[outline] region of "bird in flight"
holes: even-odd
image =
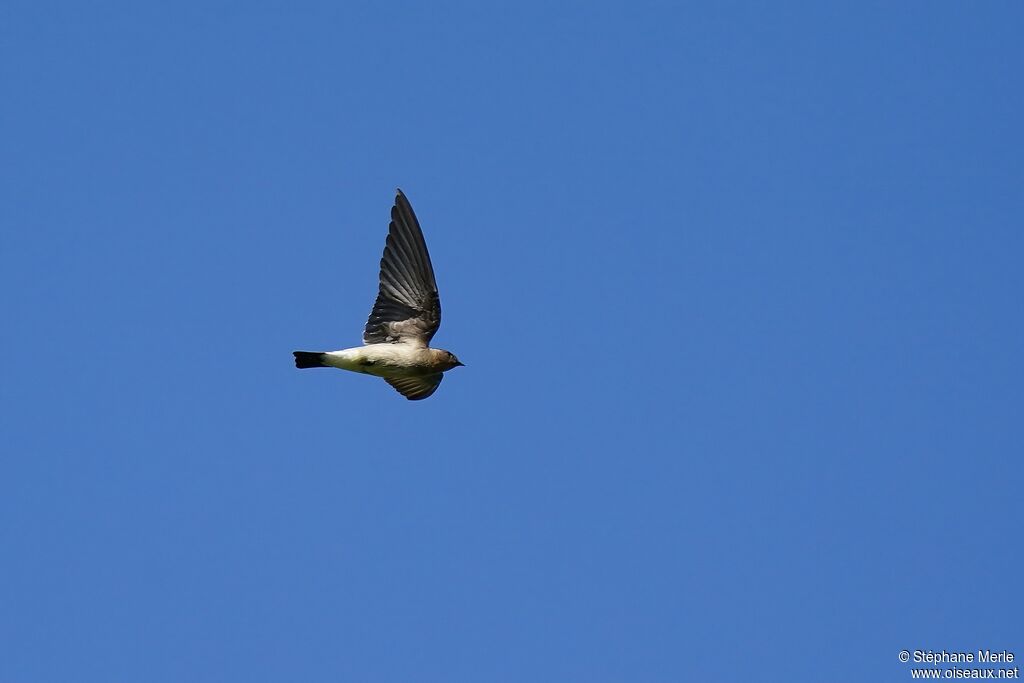
[[[421,229],[410,203],[399,188],[391,214],[389,232],[380,265],[379,293],[363,332],[363,346],[328,352],[293,351],[297,368],[332,367],[380,377],[409,400],[425,399],[434,393],[442,380],[444,371],[463,365],[455,355],[445,350],[430,347],[429,343],[440,325],[441,311],[439,296],[429,255]]]

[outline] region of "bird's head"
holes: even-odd
[[[464,366],[464,365],[455,355],[450,352],[446,352],[446,359],[447,369],[451,369],[455,367]]]

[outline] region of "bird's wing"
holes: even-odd
[[[418,221],[408,200],[399,188],[392,210],[388,236],[380,267],[379,293],[364,330],[363,339],[365,344],[408,342],[427,345],[440,325],[441,311],[438,292],[428,251]]]
[[[431,375],[416,377],[384,378],[384,380],[409,400],[419,400],[424,399],[432,395],[436,390],[443,378],[443,373],[438,373]]]

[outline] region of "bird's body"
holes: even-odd
[[[449,351],[429,347],[429,343],[439,326],[441,314],[439,298],[432,267],[419,224],[406,197],[398,189],[381,266],[378,296],[364,330],[364,346],[328,352],[293,351],[297,368],[332,367],[381,377],[411,401],[429,397],[440,383],[444,372],[463,364]]]
[[[448,361],[449,352],[442,350],[402,343],[389,344],[381,343],[322,353],[319,361],[321,365],[387,378],[404,377],[414,377],[434,374],[456,367]]]

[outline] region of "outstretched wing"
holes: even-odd
[[[427,345],[440,325],[441,312],[438,292],[428,251],[418,221],[408,200],[399,188],[392,210],[388,236],[380,267],[379,293],[364,330],[363,339],[365,344],[408,342]]]
[[[409,400],[419,400],[427,398],[434,393],[444,377],[442,373],[437,374],[417,377],[385,378],[384,380]]]

